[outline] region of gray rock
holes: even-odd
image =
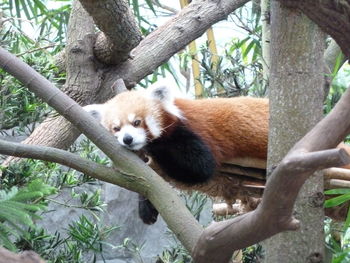
[[[108,262],[125,262],[135,263],[142,262],[137,258],[141,257],[144,263],[154,263],[157,256],[161,254],[165,247],[170,246],[175,243],[168,233],[167,227],[162,218],[158,218],[158,221],[153,225],[146,225],[139,219],[138,212],[138,194],[108,183],[100,182],[96,184],[84,184],[83,186],[75,187],[74,190],[77,193],[84,191],[94,191],[101,188],[101,197],[107,205],[106,212],[98,214],[100,218],[100,224],[107,226],[121,226],[119,230],[113,232],[106,241],[116,247],[122,244],[126,238],[129,238],[133,243],[142,248],[139,253],[135,252],[130,244],[130,249],[105,247],[103,257]],[[82,214],[92,219],[91,213],[83,209],[72,207],[67,207],[54,202],[50,202],[47,212],[43,215],[43,219],[38,224],[46,229],[49,233],[53,234],[57,231],[64,237],[69,224],[79,219]],[[71,189],[64,189],[59,195],[54,198],[58,203],[68,203],[71,205],[79,205],[78,201],[71,198]],[[89,259],[91,255],[86,255]],[[88,258],[85,262],[89,262]]]

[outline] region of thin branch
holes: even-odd
[[[350,181],[350,171],[349,169],[337,168],[332,168],[324,170],[324,175],[325,179],[339,179],[343,180]]]
[[[59,149],[49,147],[32,145],[23,144],[11,142],[0,140],[0,153],[2,154],[14,156],[24,158],[31,158],[46,161],[58,163],[72,168],[83,173],[100,180],[115,184],[120,184],[123,182],[120,178],[121,174],[119,174],[113,169],[105,166],[83,158],[75,154]]]
[[[157,6],[174,14],[177,14],[179,11],[177,9],[167,5],[160,3],[160,1],[156,0],[151,0],[152,3]]]
[[[16,54],[17,57],[19,57],[25,54],[33,53],[34,52],[47,49],[57,46],[59,44],[53,43],[45,46],[44,46],[36,48],[29,50]]]

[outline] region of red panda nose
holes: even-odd
[[[133,139],[133,137],[128,134],[125,134],[124,138],[123,136],[123,141],[126,145],[130,145],[132,143]]]

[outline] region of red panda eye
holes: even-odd
[[[135,127],[137,127],[141,124],[141,120],[135,120],[133,123],[134,128]]]
[[[113,127],[113,131],[115,132],[119,132],[120,131],[120,127]]]

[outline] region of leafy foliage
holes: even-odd
[[[69,226],[67,230],[67,237],[62,237],[58,231],[53,234],[48,233],[43,228],[37,227],[30,228],[24,236],[17,240],[16,244],[18,248],[25,250],[33,250],[40,254],[47,262],[54,263],[73,263],[96,262],[97,255],[100,255],[103,259],[103,246],[112,246],[104,241],[112,231],[117,231],[120,227],[112,227],[100,226],[84,216],[81,216],[78,220]],[[87,252],[92,258],[88,259],[84,256],[84,252]]]
[[[56,189],[44,183],[40,180],[36,179],[31,182],[25,187],[18,189],[15,185],[8,190],[0,190],[0,243],[5,247],[12,250],[17,250],[12,240],[12,237],[17,237],[24,235],[26,226],[30,227],[34,225],[33,219],[41,218],[35,213],[45,208],[44,203],[39,201],[43,198],[55,192]]]
[[[212,54],[209,49],[209,43],[207,42],[201,47],[198,55],[201,68],[201,72],[199,81],[204,89],[203,97],[229,97],[245,95],[251,95],[261,97],[266,96],[267,88],[267,81],[263,76],[261,40],[261,28],[260,21],[261,15],[259,9],[252,11],[247,11],[247,8],[239,8],[230,19],[234,21],[245,31],[247,36],[243,39],[234,37],[228,44],[227,42],[223,51],[223,55]],[[180,55],[180,66],[183,71],[187,71],[193,55],[188,52],[182,52]],[[219,59],[214,59],[217,55]]]

